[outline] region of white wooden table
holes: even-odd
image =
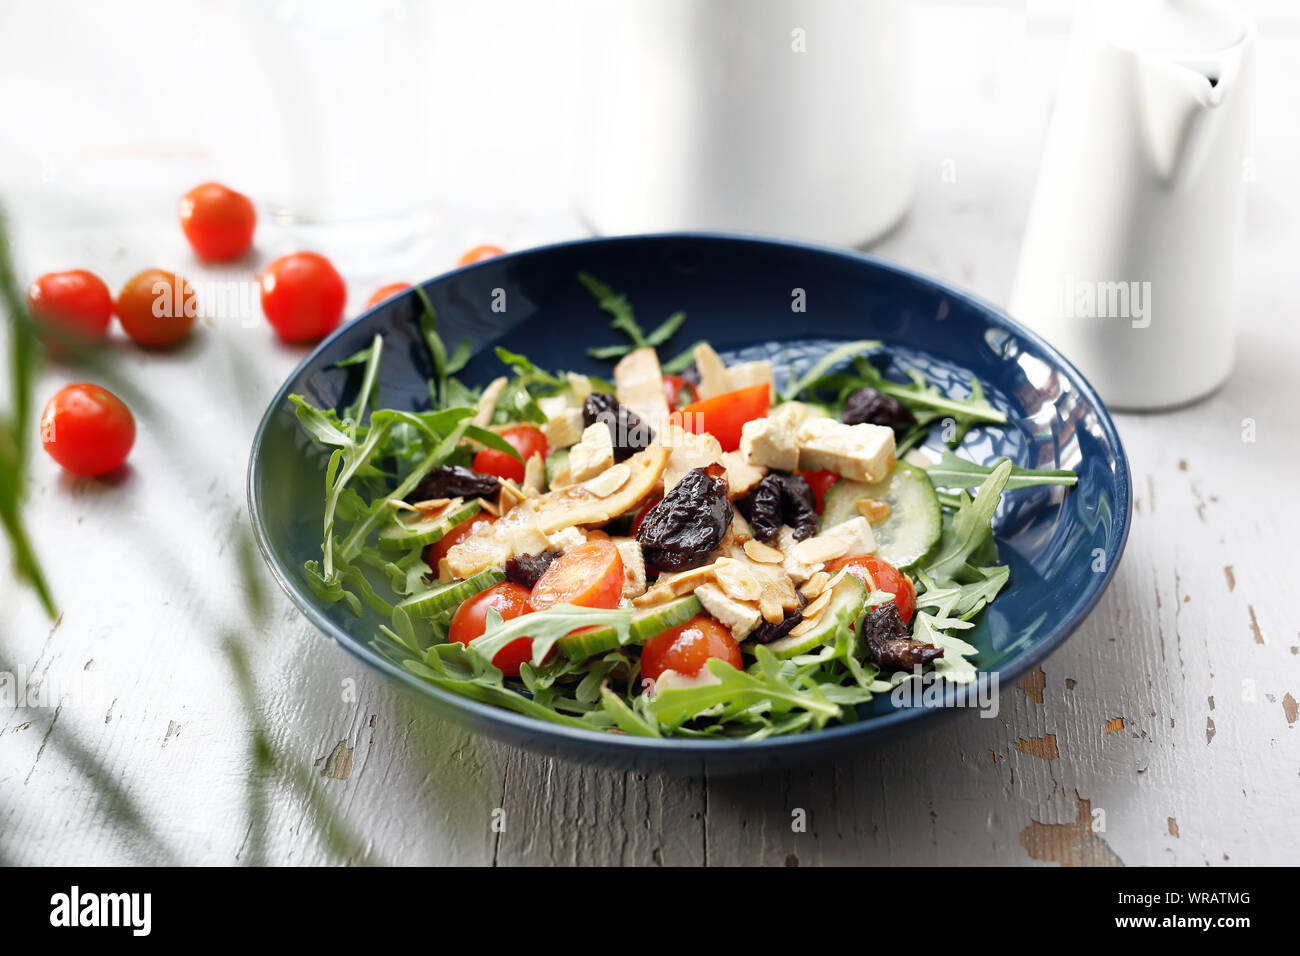
[[[965,714],[853,760],[753,778],[669,778],[578,767],[500,746],[443,721],[367,672],[302,621],[252,555],[259,594],[248,593],[238,563],[250,554],[244,483],[248,444],[266,401],[303,353],[276,344],[262,322],[203,321],[190,344],[174,354],[147,355],[115,339],[111,361],[147,399],[128,472],[111,482],[68,478],[38,451],[31,478],[29,519],[63,613],[54,622],[7,575],[0,584],[0,669],[41,690],[26,708],[0,707],[0,863],[712,863],[1260,864],[1296,861],[1300,842],[1292,815],[1300,787],[1300,632],[1290,606],[1297,567],[1289,544],[1300,524],[1292,473],[1300,441],[1300,336],[1292,293],[1300,202],[1293,171],[1300,111],[1300,29],[1281,15],[1262,24],[1259,101],[1240,303],[1240,354],[1232,381],[1208,402],[1173,414],[1118,417],[1136,483],[1130,543],[1113,584],[1091,619],[1040,669],[1004,694],[998,719]],[[1057,23],[1026,23],[1019,6],[938,7],[925,10],[959,37],[920,62],[920,194],[910,219],[876,251],[1005,302],[1062,40]],[[76,265],[97,269],[115,284],[154,262],[184,267],[193,278],[247,279],[256,262],[212,272],[193,267],[171,215],[175,196],[207,174],[209,155],[144,147],[113,190],[88,190],[56,169],[44,185],[2,183],[25,274]],[[459,250],[489,238],[513,248],[579,233],[562,204],[443,205],[429,239],[383,270],[346,263],[354,309],[382,280],[422,277],[450,264]],[[270,227],[258,235],[262,260],[297,241]],[[40,403],[69,377],[52,365],[39,380]]]

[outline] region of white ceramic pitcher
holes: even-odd
[[[1010,304],[1012,314],[1040,332],[1076,363],[1110,405],[1132,409],[1171,407],[1204,397],[1227,379],[1233,361],[1234,279],[1241,224],[1254,26],[1249,18],[1219,0],[1125,0],[1085,4],[1077,22],[1047,138]]]
[[[887,231],[908,210],[913,190],[914,163],[909,136],[906,11],[900,0],[596,0],[586,6],[581,156],[585,159],[578,199],[579,212],[596,231],[606,234],[692,229],[720,229],[772,233],[840,244],[861,244]]]

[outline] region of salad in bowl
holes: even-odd
[[[543,720],[598,732],[656,736],[757,739],[854,721],[856,706],[924,674],[959,685],[977,679],[977,650],[961,636],[1007,584],[1011,571],[999,562],[990,524],[1006,489],[1076,482],[1073,471],[1017,469],[1006,458],[986,466],[916,448],[936,425],[955,448],[971,429],[1005,424],[976,379],[957,397],[914,375],[908,383],[886,379],[872,359],[888,351],[878,340],[843,342],[801,369],[776,368],[772,359],[726,363],[706,340],[671,356],[659,354],[685,322],[680,313],[645,333],[625,298],[586,274],[578,276],[629,342],[589,348],[588,355],[611,362],[608,378],[537,366],[525,356],[497,347],[502,374],[476,389],[456,378],[470,356],[467,343],[448,351],[425,293],[419,326],[433,367],[428,411],[370,408],[384,357],[383,335],[343,363],[362,368],[362,385],[352,405],[326,410],[291,395],[300,424],[331,452],[322,482],[325,502],[321,555],[302,569],[315,595],[360,614],[365,605],[387,618],[376,638],[399,648],[405,669],[440,688]]]

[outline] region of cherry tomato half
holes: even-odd
[[[669,421],[697,434],[704,432],[712,433],[718,440],[723,451],[734,451],[739,448],[742,427],[745,422],[765,416],[769,410],[771,398],[771,388],[766,383],[720,394],[688,405],[671,415]]]
[[[61,466],[74,474],[86,476],[102,475],[115,470],[123,464],[133,444],[135,433],[134,419],[129,409],[118,397],[100,386],[88,383],[78,383],[66,386],[54,395],[45,406],[41,419],[40,432],[44,449]]]
[[[61,340],[69,339],[78,342],[87,342],[103,339],[107,333],[114,310],[113,298],[106,284],[93,273],[82,269],[45,274],[34,281],[29,288],[27,298],[28,309],[34,319],[49,331],[48,344],[57,350]]]
[[[841,477],[835,472],[823,470],[812,472],[795,472],[805,479],[815,496],[815,509],[818,514],[823,512],[825,494]]]
[[[544,460],[549,449],[546,440],[540,429],[532,426],[516,426],[502,430],[500,436],[520,453],[522,461],[496,449],[483,449],[476,454],[472,463],[472,470],[482,474],[490,474],[520,482],[525,479],[525,464],[533,454],[540,454]]]
[[[193,188],[182,197],[179,204],[179,214],[182,230],[198,258],[211,262],[227,261],[240,257],[251,247],[256,221],[254,207],[248,197],[219,183],[209,182]]]
[[[467,645],[485,632],[488,609],[495,609],[505,621],[511,620],[529,612],[528,602],[529,592],[527,588],[510,582],[502,582],[481,592],[463,602],[453,615],[449,627],[449,639]],[[497,652],[491,663],[507,676],[518,676],[521,664],[530,659],[532,652],[532,638],[522,637],[513,641]]]
[[[492,523],[496,519],[491,515],[485,512],[479,512],[469,519],[456,525],[440,539],[427,547],[424,555],[425,561],[436,575],[438,571],[440,560],[446,557],[451,548],[476,530]]]
[[[567,603],[582,607],[611,608],[617,607],[621,599],[624,581],[623,561],[615,544],[607,538],[591,540],[568,551],[551,563],[533,588],[528,603],[532,610],[540,611],[558,604]]]
[[[900,615],[905,624],[911,621],[915,608],[915,589],[910,579],[887,561],[875,555],[843,556],[828,563],[824,570],[833,574],[844,568],[870,588],[892,593]]]
[[[262,308],[269,322],[283,341],[290,343],[310,342],[321,338],[337,327],[342,317],[346,298],[346,287],[342,277],[327,258],[314,252],[298,252],[277,259],[269,265],[260,278]]]
[[[667,374],[662,376],[665,396],[670,412],[684,407],[698,400],[698,393],[694,385],[683,376]]]
[[[462,255],[458,261],[457,266],[462,267],[477,263],[503,254],[505,250],[498,246],[486,244],[474,247]]]
[[[151,268],[136,275],[126,283],[117,298],[116,309],[121,326],[136,343],[149,348],[164,348],[176,345],[188,336],[197,315],[197,301],[194,289],[189,282],[174,273]]]
[[[672,670],[685,676],[696,676],[709,658],[720,658],[739,670],[743,665],[741,651],[729,630],[708,615],[697,615],[684,624],[657,634],[644,645],[641,656],[642,678],[657,681],[665,670]]]
[[[376,290],[367,301],[365,308],[368,309],[373,307],[402,291],[411,288],[410,283],[402,282],[395,282],[383,286]]]

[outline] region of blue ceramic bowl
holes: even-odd
[[[509,254],[429,280],[422,286],[436,308],[445,342],[470,338],[475,354],[461,378],[478,385],[502,372],[491,347],[500,342],[542,366],[608,374],[609,366],[587,358],[586,347],[619,340],[575,274],[585,269],[627,295],[647,329],[681,308],[688,321],[666,352],[704,337],[728,359],[773,356],[778,371],[847,338],[882,339],[891,377],[916,368],[954,395],[964,395],[971,374],[981,379],[993,404],[1008,413],[1008,426],[975,428],[958,453],[981,463],[1004,455],[1025,466],[1074,468],[1080,476],[1075,489],[1040,487],[1008,492],[995,523],[1000,559],[1011,566],[1010,584],[966,635],[980,650],[976,663],[1006,686],[1045,658],[1075,630],[1106,589],[1123,551],[1131,516],[1130,475],[1116,428],[1098,397],[1079,372],[1049,345],[999,311],[949,286],[866,255],[788,242],[721,235],[686,234],[583,240]],[[377,306],[325,339],[285,382],[261,421],[252,449],[249,474],[250,510],[261,550],[277,580],[297,606],[321,631],[376,670],[420,696],[437,712],[482,732],[527,748],[623,767],[723,771],[788,763],[901,732],[958,709],[940,706],[896,707],[885,695],[860,708],[858,722],[794,736],[752,742],[642,738],[557,727],[445,692],[403,670],[401,650],[377,635],[378,617],[355,618],[340,604],[323,603],[308,589],[301,571],[304,560],[320,557],[324,453],[300,429],[286,396],[298,392],[318,406],[338,407],[354,399],[360,370],[335,366],[381,332],[386,340],[377,407],[427,409],[429,364],[417,332],[418,298],[409,291]],[[807,311],[791,310],[800,289]]]

